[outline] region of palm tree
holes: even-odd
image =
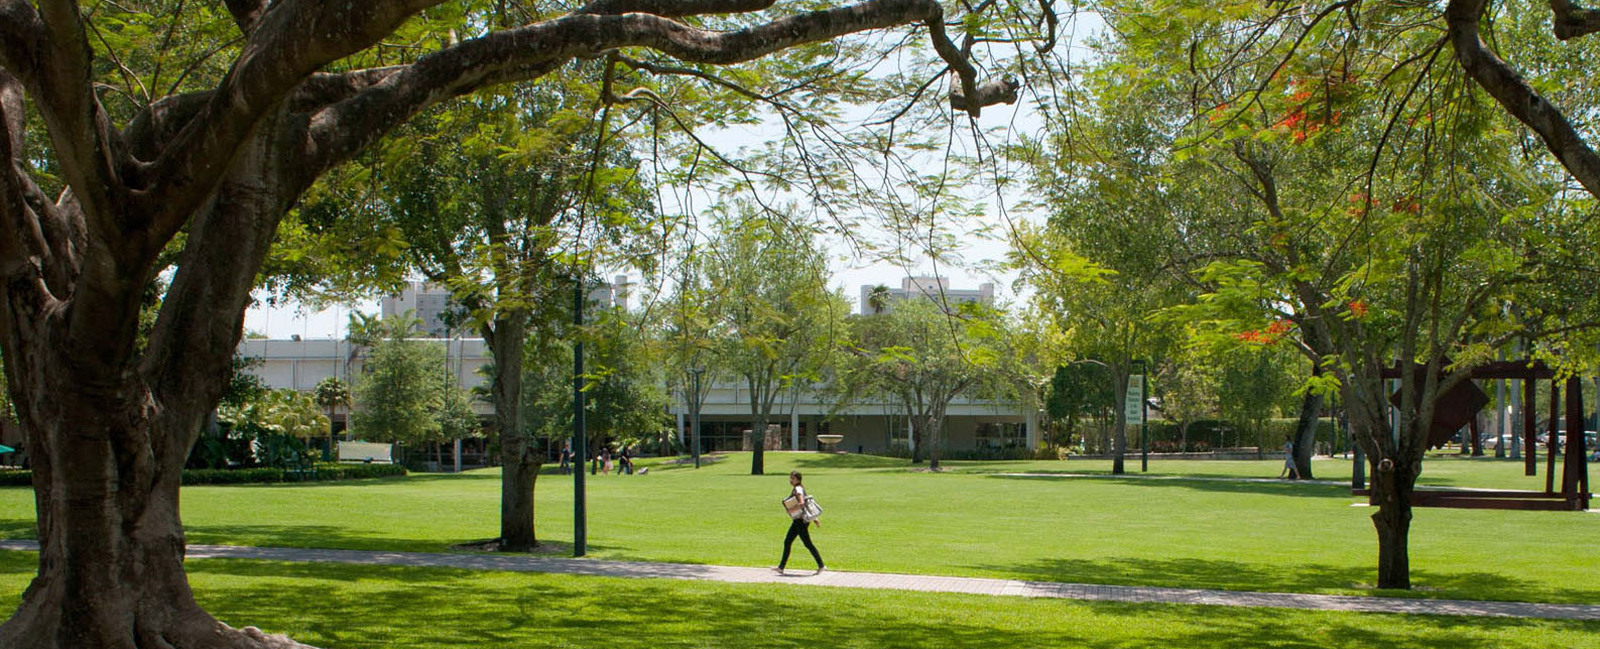
[[[880,284],[873,287],[870,292],[867,299],[867,305],[873,314],[881,314],[887,309],[891,296],[890,289],[885,285]]]
[[[348,408],[352,401],[352,393],[347,383],[335,376],[329,376],[318,382],[314,389],[314,398],[316,403],[328,410],[328,453],[336,458],[333,439],[332,419],[335,406],[342,406]]]

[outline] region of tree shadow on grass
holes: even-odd
[[[898,469],[903,470],[926,466],[911,463],[908,459],[852,453],[789,453],[782,456],[801,469]]]
[[[1207,589],[1300,593],[1337,593],[1399,597],[1573,603],[1592,603],[1600,600],[1600,588],[1554,588],[1547,584],[1488,572],[1441,572],[1412,569],[1413,591],[1376,589],[1376,566],[1355,568],[1312,564],[1285,565],[1280,569],[1265,570],[1261,564],[1187,558],[1183,559],[1106,559],[1088,560],[1048,559],[1009,565],[973,565],[968,568],[1000,573],[1026,580],[1117,585],[1141,585]]]
[[[474,482],[489,481],[498,482],[501,478],[501,474],[497,472],[485,471],[470,471],[459,473],[410,473],[405,478],[406,482],[422,483],[439,482]],[[541,471],[541,477],[553,474],[554,470],[546,471]]]
[[[389,476],[377,478],[296,482],[241,483],[237,484],[207,484],[183,485],[183,489],[230,489],[289,490],[313,488],[347,488],[368,487],[387,484],[404,484],[416,480],[415,473],[407,476]]]
[[[984,474],[985,478],[1006,480],[1039,481],[1068,483],[1085,481],[1097,484],[1107,484],[1156,489],[1184,489],[1209,492],[1351,500],[1349,486],[1286,481],[1275,482],[1251,482],[1193,476],[1151,478],[1119,477],[1076,477],[1041,475],[1032,476]]]
[[[0,539],[12,540],[17,539],[37,539],[37,523],[31,519],[12,519],[10,520],[0,520]]]
[[[449,544],[469,540],[419,539],[365,534],[346,528],[328,525],[206,525],[186,525],[185,531],[188,544],[238,545],[263,547],[310,548],[328,548],[366,550],[437,552],[444,551]]]
[[[188,568],[200,603],[232,626],[255,625],[324,647],[474,647],[551,646],[620,649],[678,647],[989,649],[996,647],[1081,647],[1091,649],[1169,649],[1174,646],[1240,649],[1263,647],[1411,647],[1419,649],[1500,649],[1517,631],[1554,629],[1555,636],[1538,635],[1520,646],[1540,646],[1539,639],[1560,643],[1600,631],[1600,624],[1498,619],[1408,617],[1212,607],[1087,603],[889,591],[865,591],[780,585],[729,585],[678,581],[481,573],[460,570],[289,564],[245,561],[200,561]]]

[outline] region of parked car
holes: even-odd
[[[1600,432],[1590,430],[1584,432],[1584,446],[1585,450],[1593,450],[1597,448],[1597,442],[1600,442]],[[1560,431],[1557,435],[1557,443],[1558,447],[1564,449],[1566,442],[1566,431]],[[1539,445],[1545,446],[1548,439],[1548,433],[1541,433],[1538,436]]]

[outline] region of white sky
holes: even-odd
[[[1022,188],[1015,186],[1000,198],[993,187],[965,187],[967,197],[981,199],[987,210],[982,222],[967,227],[989,226],[994,235],[987,237],[969,236],[963,238],[959,265],[935,264],[925,256],[907,255],[916,262],[908,267],[886,262],[854,258],[841,242],[825,242],[833,259],[831,285],[840,289],[853,305],[858,299],[861,285],[883,284],[898,288],[901,279],[909,275],[936,275],[948,278],[952,289],[976,289],[980,283],[995,282],[997,300],[1003,303],[1018,301],[1011,285],[1015,273],[998,274],[985,270],[1004,258],[1008,247],[1002,237],[1016,222],[1032,218],[1015,210]],[[295,302],[274,307],[261,302],[246,312],[245,330],[277,339],[298,335],[306,339],[344,338],[348,316],[353,310],[376,315],[380,307],[375,299],[318,311],[309,311]],[[1042,123],[1030,106],[1029,88],[1024,88],[1022,98],[1014,105],[997,105],[985,109],[979,121],[980,127],[1007,126],[1017,133],[1031,133]],[[729,151],[779,135],[782,129],[756,128],[704,136],[713,146]],[[1058,47],[1069,48],[1071,58],[1077,62],[1085,59],[1084,38],[1102,28],[1097,16],[1085,15],[1072,22],[1072,30]],[[957,133],[957,147],[971,147],[970,132]],[[1018,170],[1014,166],[1001,171],[1015,178]],[[866,238],[884,239],[883,232],[872,232]],[[634,281],[639,281],[639,273],[628,273]],[[1004,142],[990,142],[997,147]]]

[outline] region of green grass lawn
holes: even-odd
[[[1536,477],[1524,476],[1524,462],[1490,457],[1464,457],[1452,451],[1436,451],[1428,455],[1418,486],[1461,487],[1539,491],[1545,489],[1545,457],[1540,455]],[[1259,478],[1276,478],[1282,470],[1281,458],[1270,457],[1259,461],[1171,460],[1153,459],[1147,475],[1172,476]],[[1059,473],[1109,475],[1112,469],[1111,460],[1070,460],[1072,461],[947,462],[951,471],[966,473]],[[1340,456],[1335,458],[1320,457],[1313,461],[1312,471],[1315,479],[1349,484],[1353,462]],[[1139,454],[1135,451],[1125,461],[1125,473],[1142,475]],[[1560,479],[1560,461],[1558,457],[1557,468],[1557,485]],[[1600,471],[1592,465],[1590,471]]]
[[[189,562],[188,569],[198,602],[227,624],[256,626],[318,646],[345,649],[403,647],[425,649],[528,647],[604,647],[612,649],[751,647],[808,649],[825,648],[990,649],[994,647],[1079,647],[1091,649],[1249,648],[1344,649],[1584,649],[1600,647],[1600,623],[1339,613],[1271,609],[1115,604],[893,591],[474,572],[454,570],[206,560]],[[33,569],[33,554],[0,552],[0,611],[13,609]]]
[[[946,474],[907,471],[905,461],[864,456],[770,453],[767,476],[748,476],[748,455],[738,454],[700,470],[656,465],[649,476],[600,476],[589,479],[591,557],[758,566],[775,564],[787,522],[777,502],[788,492],[784,474],[797,467],[826,510],[823,527],[812,532],[827,562],[836,569],[1227,589],[1331,593],[1372,593],[1377,543],[1367,508],[1353,507],[1347,486],[1121,478],[1032,478],[995,475],[1012,471],[1090,471],[1108,469],[1110,463],[954,463]],[[300,485],[200,486],[184,489],[183,516],[193,543],[438,551],[458,542],[497,535],[499,475],[492,471],[356,482]],[[1600,602],[1600,514],[1417,509],[1410,544],[1415,596],[1587,603]],[[545,474],[537,485],[540,538],[560,544],[572,540],[571,477]],[[1431,478],[1489,487],[1521,467],[1506,462],[1442,459],[1426,465]],[[0,490],[0,534],[19,539],[33,536],[31,492],[16,488]],[[1274,476],[1277,461],[1249,463],[1175,462],[1152,464],[1153,472]],[[811,560],[802,553],[793,565],[806,568]]]

